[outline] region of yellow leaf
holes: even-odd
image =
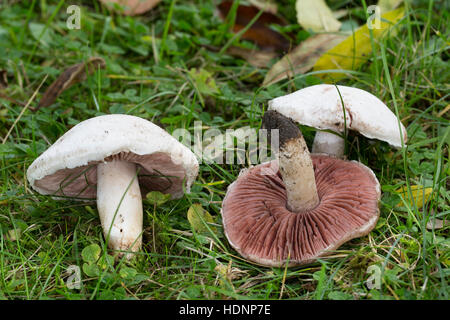
[[[356,70],[367,61],[372,51],[369,28],[368,29],[367,23],[359,28],[351,35],[333,48],[326,52],[316,63],[313,68],[313,71],[336,69],[349,70]],[[379,28],[372,28],[372,31],[375,41],[379,40],[391,26],[401,19],[404,15],[404,7],[387,12],[381,16],[381,21],[377,21]],[[331,81],[336,81],[346,77],[346,73],[326,73],[324,74],[318,74],[318,76]]]
[[[333,16],[333,12],[331,10],[327,5],[324,0],[297,0],[296,3],[297,19],[300,25],[306,30],[310,29],[315,32],[326,31],[336,31],[340,29],[341,23]]]
[[[416,204],[417,208],[421,208],[429,199],[433,189],[430,187],[424,188],[423,186],[419,185],[412,185],[411,187],[411,191],[413,199]],[[408,194],[407,188],[408,187],[404,186],[403,187],[396,190],[395,192],[399,194],[407,203],[408,201],[411,206],[414,204],[410,202],[410,200]],[[397,205],[397,207],[403,206],[403,201],[401,200]]]
[[[194,230],[199,233],[208,233],[209,231],[206,225],[210,228],[215,234],[216,230],[214,226],[208,224],[214,223],[214,219],[207,211],[202,208],[201,204],[193,204],[189,209],[187,215],[188,220]]]
[[[265,86],[272,84],[287,78],[295,76],[297,74],[302,74],[311,69],[322,54],[346,38],[347,35],[330,33],[323,33],[321,34],[316,34],[303,41],[295,48],[276,63],[273,65],[266,75],[263,84]]]

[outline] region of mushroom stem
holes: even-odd
[[[271,129],[279,129],[279,144],[280,148],[279,153],[279,166],[281,175],[286,188],[287,198],[287,208],[293,212],[299,212],[311,209],[315,207],[319,204],[319,197],[318,197],[313,166],[309,151],[300,130],[292,120],[275,111],[267,111],[264,116],[263,121],[263,128],[268,129],[269,135]]]
[[[114,250],[119,250],[135,252],[141,248],[142,241],[143,217],[142,199],[137,177],[136,176],[136,164],[124,161],[113,161],[98,164],[97,169],[97,205],[104,234],[110,248]],[[128,254],[126,258],[131,258],[133,254]]]
[[[342,158],[344,154],[345,146],[345,140],[337,134],[330,133],[325,131],[317,131],[314,140],[312,148],[312,153],[325,153],[334,156],[338,158]]]

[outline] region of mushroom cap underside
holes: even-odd
[[[186,147],[161,128],[149,121],[138,117],[126,115],[106,115],[89,119],[76,125],[62,136],[30,165],[27,172],[27,177],[32,187],[41,194],[82,198],[96,198],[97,170],[96,165],[101,162],[116,160],[132,162],[136,164],[139,181],[143,191],[157,190],[166,193],[171,193],[174,198],[182,197],[184,191],[183,186],[189,193],[190,187],[198,174],[198,162],[194,154]]]
[[[318,206],[309,211],[294,213],[286,208],[286,191],[275,160],[248,169],[241,173],[236,181],[230,185],[222,205],[222,217],[225,233],[232,247],[245,258],[256,263],[269,266],[299,265],[309,263],[320,257],[328,255],[344,243],[352,239],[368,234],[376,224],[379,216],[378,202],[380,198],[380,187],[377,179],[370,169],[356,161],[346,161],[323,155],[311,154],[320,202]]]
[[[405,145],[407,141],[407,133],[405,128],[392,111],[378,98],[372,94],[364,90],[357,88],[338,85],[339,93],[335,85],[321,84],[304,88],[292,93],[270,100],[268,110],[275,110],[301,124],[323,130],[330,130],[340,133],[344,132],[345,127],[350,130],[357,131],[367,138],[385,141],[391,145],[398,148],[402,146],[401,139]],[[342,100],[345,108],[342,107]],[[345,111],[345,122],[344,119],[344,109]]]

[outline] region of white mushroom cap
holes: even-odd
[[[301,124],[324,130],[328,129],[338,133],[344,132],[344,114],[339,93],[341,94],[345,109],[345,123],[348,130],[354,130],[371,139],[376,139],[384,141],[395,147],[402,148],[401,135],[403,136],[403,142],[406,143],[407,139],[407,135],[405,127],[400,122],[401,134],[399,128],[398,120],[395,115],[382,101],[372,94],[361,89],[345,86],[338,86],[339,92],[334,85],[321,84],[308,87],[287,95],[279,97],[269,101],[269,110],[275,110]]]
[[[183,181],[187,192],[198,174],[198,162],[194,154],[186,147],[164,130],[151,122],[138,117],[127,115],[105,115],[86,120],[78,124],[62,136],[48,149],[34,161],[28,169],[27,176],[31,186],[41,194],[62,195],[83,198],[96,198],[97,168],[96,164],[115,159],[123,160],[135,163],[139,169],[139,181],[143,190],[157,190],[167,193],[171,193],[173,198],[180,198],[183,194]]]

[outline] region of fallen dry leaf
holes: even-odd
[[[433,188],[429,187],[424,187],[420,185],[411,185],[410,187],[411,191],[411,195],[415,204],[416,204],[417,208],[422,208],[424,204],[430,200],[430,195],[432,194]],[[406,186],[404,186],[394,191],[397,193],[403,198],[404,198],[407,203],[411,206],[413,206],[413,204],[409,198],[408,195],[408,191]],[[404,204],[402,200],[397,203],[397,207],[403,206]]]
[[[10,229],[12,230],[8,230],[7,235],[7,239],[8,239],[13,242],[19,240],[22,234],[22,230],[20,229]]]
[[[249,3],[255,7],[266,12],[273,13],[271,14],[276,14],[278,10],[278,6],[277,5],[274,1],[270,0],[249,0]]]
[[[297,19],[299,24],[306,30],[310,29],[315,32],[327,31],[327,32],[340,30],[341,23],[333,16],[333,12],[331,10],[327,5],[324,0],[297,0],[296,5]]]
[[[268,12],[263,12],[248,30],[242,34],[241,39],[248,40],[256,43],[261,49],[277,51],[279,52],[288,51],[290,47],[290,40],[285,38],[284,36],[270,28],[270,24],[281,25],[287,25],[287,21],[278,16]],[[259,12],[261,10],[254,6],[238,5],[235,21],[233,28],[233,32],[237,33],[246,27]],[[218,5],[219,14],[221,18],[225,20],[231,8],[233,1],[224,1]],[[292,34],[287,36],[293,38]]]
[[[247,61],[251,65],[258,68],[266,68],[270,64],[271,60],[279,56],[278,52],[256,49],[258,48],[248,48],[235,46],[231,46],[227,48],[226,53],[234,57],[238,57]],[[212,45],[202,44],[202,46],[213,52],[220,52],[221,48]]]
[[[0,89],[5,88],[8,86],[7,71],[5,70],[0,70]]]
[[[251,65],[258,68],[264,68],[268,66],[272,59],[276,58],[279,55],[275,52],[271,51],[259,51],[254,49],[250,49],[232,46],[227,49],[226,53],[233,56],[241,58],[245,60]]]
[[[321,56],[312,69],[316,71],[337,69],[348,70],[357,70],[371,57],[372,49],[370,38],[370,32],[366,23],[346,39],[339,43]],[[389,29],[404,16],[404,8],[400,8],[382,14],[379,23],[379,28],[373,28],[372,31],[373,38],[377,41],[385,35]],[[345,71],[341,73],[326,73],[317,75],[328,82],[334,82],[346,77]]]
[[[344,34],[335,34],[327,33],[325,34],[315,34],[299,44],[298,46],[276,63],[272,67],[266,75],[263,84],[265,86],[273,84],[284,79],[292,77],[297,74],[301,74],[306,72],[313,67],[316,62],[321,56],[324,53],[345,39],[348,36]]]
[[[349,10],[347,9],[340,9],[332,12],[333,16],[335,19],[339,19],[342,18],[348,14]]]
[[[208,227],[205,225],[209,223],[209,228],[213,233],[217,232],[216,228],[210,224],[214,224],[214,218],[203,208],[201,204],[193,204],[188,210],[187,214],[187,218],[193,230],[198,233],[209,233]]]
[[[218,274],[218,278],[216,280],[216,284],[220,284],[218,285],[223,286],[225,285],[225,281],[228,282],[228,285],[234,280],[242,278],[243,276],[247,274],[247,272],[240,269],[236,267],[232,267],[232,261],[230,260],[228,265],[226,266],[223,264],[219,262],[214,269],[217,273]]]
[[[432,229],[438,230],[436,229],[441,229],[445,226],[446,226],[450,225],[450,221],[446,220],[444,221],[440,219],[435,218],[430,220],[429,220],[426,225],[426,228],[429,230],[434,230]]]
[[[61,75],[47,88],[37,106],[36,110],[42,107],[47,107],[51,105],[62,92],[70,87],[74,84],[83,81],[87,78],[87,74],[91,74],[99,68],[105,68],[106,64],[102,58],[98,57],[93,57],[87,61],[73,65],[63,71]]]
[[[162,0],[99,0],[104,4],[113,9],[115,3],[123,6],[123,14],[131,16],[138,15],[142,14],[150,10],[156,6]]]

